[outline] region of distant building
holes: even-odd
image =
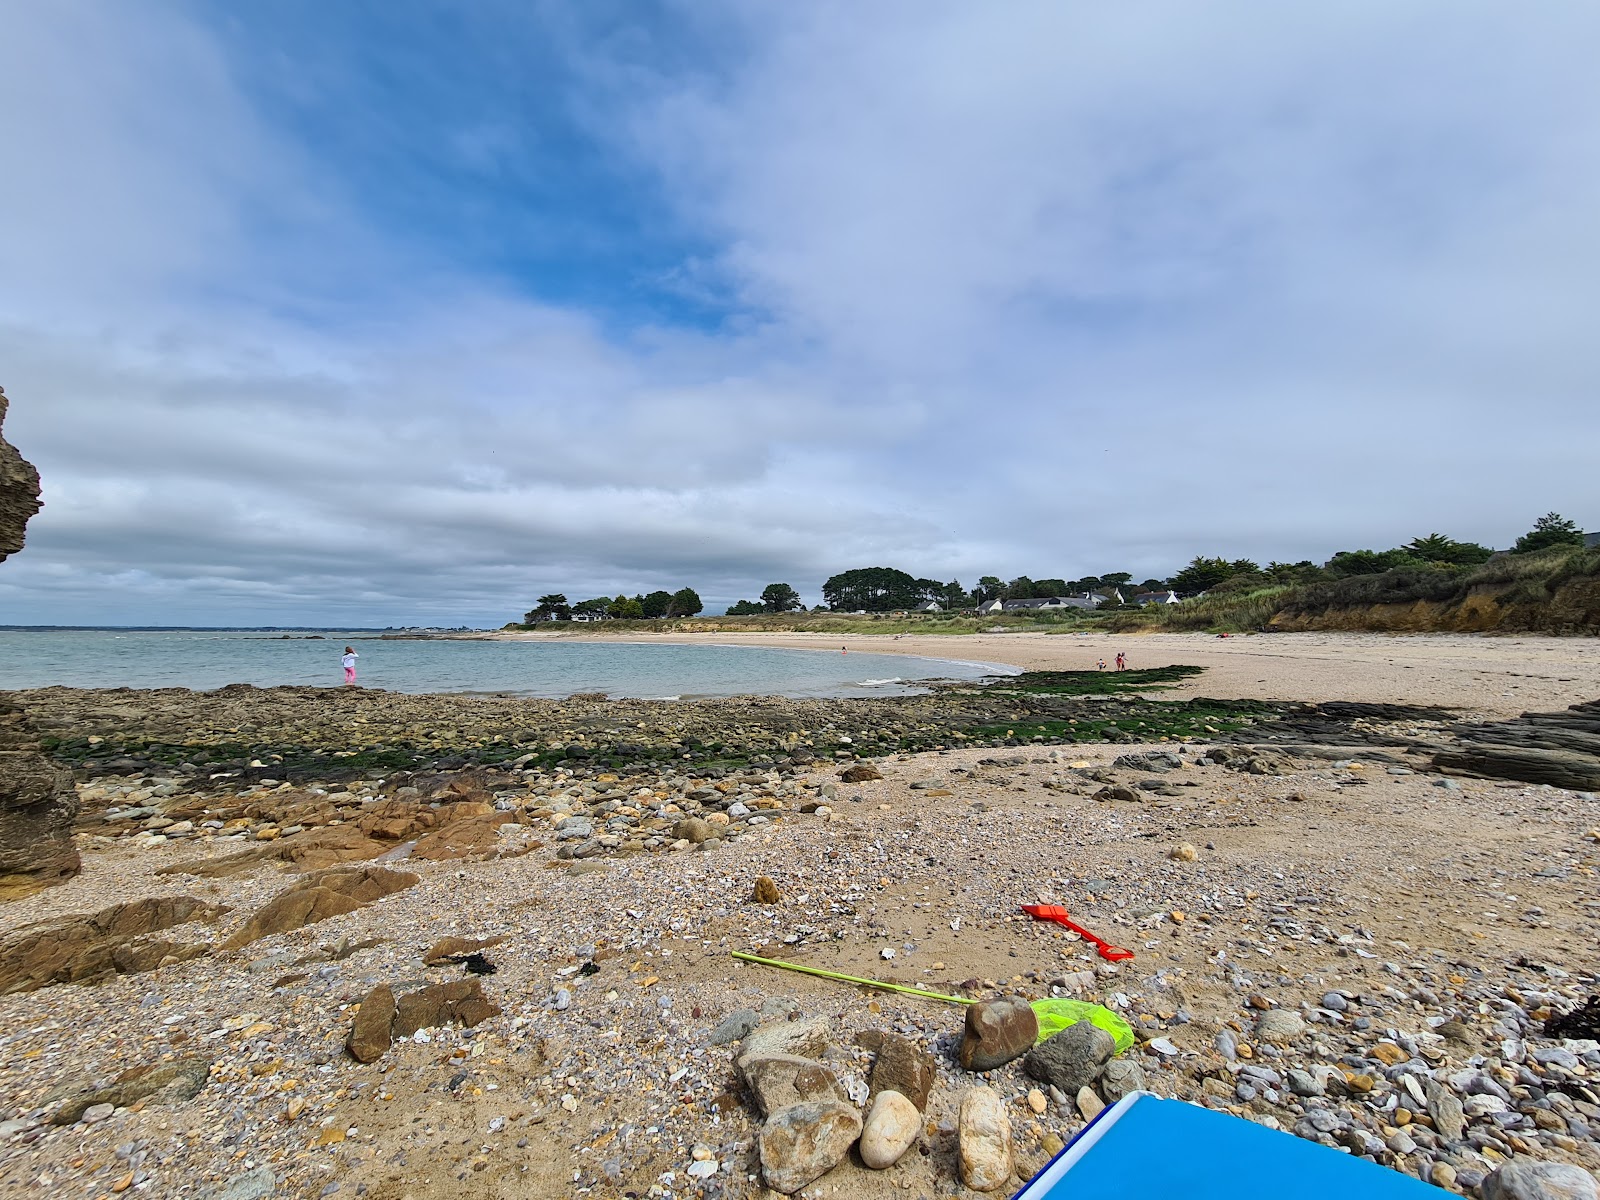
[[[1111,597],[1095,593],[1086,593],[1080,596],[1060,597],[1040,597],[995,601],[980,610],[986,612],[1056,611],[1070,609],[1093,610],[1109,602],[1122,603],[1121,595],[1114,592]]]
[[[942,607],[937,601],[929,600],[917,607],[914,611],[920,613],[936,613],[944,611]]]
[[[1181,601],[1175,592],[1169,589],[1164,591],[1152,591],[1136,593],[1132,602],[1141,606],[1151,604],[1175,604]]]
[[[573,612],[570,618],[571,621],[582,623],[600,622],[608,619],[607,615],[602,612]]]

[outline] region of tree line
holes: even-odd
[[[1138,592],[1176,592],[1181,598],[1213,590],[1313,583],[1406,568],[1457,569],[1485,563],[1494,551],[1483,545],[1432,532],[1389,550],[1342,550],[1320,565],[1310,560],[1261,564],[1251,560],[1199,555],[1170,577],[1133,583],[1132,572],[1111,572],[1074,579],[982,576],[969,592],[958,580],[942,582],[886,567],[857,568],[833,575],[821,586],[825,608],[835,611],[882,612],[913,609],[932,601],[947,610],[971,608],[991,601],[1097,594],[1130,602]],[[564,594],[545,595],[524,618],[524,624],[571,619],[574,614],[597,614],[615,618],[687,617],[704,611],[699,595],[687,586],[675,592],[660,590],[645,595],[601,597],[569,605]],[[1553,512],[1538,519],[1531,530],[1518,539],[1510,553],[1523,554],[1562,545],[1583,546],[1583,535],[1577,524]],[[739,600],[726,609],[727,616],[778,614],[805,608],[799,593],[788,583],[769,583],[757,600]]]

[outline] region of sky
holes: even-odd
[[[248,5],[198,0],[0,0],[0,381],[13,405],[4,432],[42,471],[45,504],[22,552],[0,566],[0,624],[501,625],[553,590],[573,598],[694,586],[713,611],[782,580],[815,604],[829,574],[880,564],[942,579],[1169,575],[1197,554],[1295,561],[1439,532],[1503,548],[1551,509],[1600,530],[1600,220],[1600,6],[1580,0],[1517,7],[1475,0],[1093,4],[1062,0],[836,2],[284,0]]]

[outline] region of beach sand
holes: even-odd
[[[1002,664],[1029,670],[1093,670],[1098,658],[1112,664],[1118,651],[1127,653],[1129,668],[1143,669],[1183,663],[1206,667],[1206,674],[1164,695],[1242,699],[1408,703],[1445,706],[1476,714],[1508,716],[1535,709],[1549,709],[1600,696],[1600,640],[1532,636],[1408,635],[1305,633],[1246,635],[1224,638],[1203,634],[1088,635],[1021,633],[944,636],[799,633],[747,634],[497,633],[496,638],[539,640],[555,636],[630,643],[691,643],[887,653]]]

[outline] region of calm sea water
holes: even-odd
[[[341,653],[347,643],[357,648],[360,685],[404,692],[508,692],[543,697],[563,697],[582,692],[604,692],[615,697],[659,698],[761,694],[797,697],[882,695],[917,691],[916,681],[934,678],[972,679],[1015,671],[1004,666],[897,655],[734,646],[444,640],[381,640],[370,634],[327,631],[324,640],[283,640],[276,634],[246,631],[0,631],[0,690],[49,686],[213,689],[232,683],[335,686],[342,682]]]

